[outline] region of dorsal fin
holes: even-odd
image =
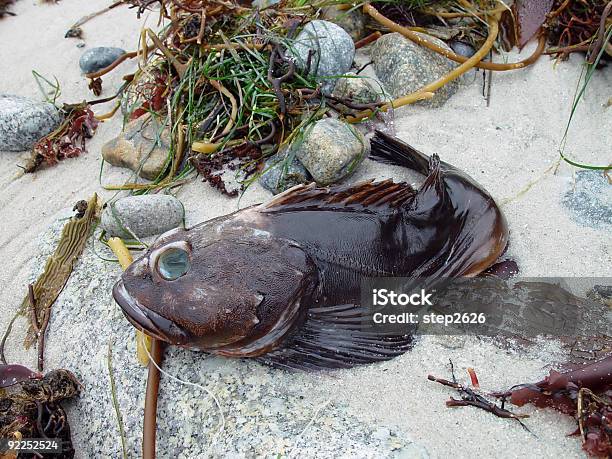
[[[298,185],[276,196],[270,201],[261,205],[258,211],[265,212],[273,212],[281,210],[293,210],[320,207],[345,209],[350,208],[356,209],[390,207],[399,207],[415,195],[416,191],[408,183],[395,183],[391,180],[376,182],[370,180],[351,185],[346,185],[322,188],[313,183],[306,185]]]

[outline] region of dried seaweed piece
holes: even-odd
[[[518,385],[505,392],[490,394],[519,406],[530,403],[538,407],[548,407],[553,408],[565,414],[573,416],[577,419],[579,428],[577,432],[581,434],[584,450],[591,455],[597,457],[610,457],[612,453],[612,403],[610,399],[610,390],[612,386],[612,355],[601,360],[563,373],[552,370],[549,375],[542,380],[533,384],[524,384]]]
[[[592,63],[598,52],[604,44],[604,33],[606,25],[609,20],[610,8],[611,3],[606,0],[590,0],[574,1],[556,0],[551,14],[547,24],[550,31],[549,42],[553,47],[547,49],[546,54],[551,54],[565,60],[572,52],[586,52],[590,50],[590,62]]]
[[[31,293],[24,298],[19,312],[24,315],[31,310],[31,322],[24,343],[27,349],[35,342],[38,341],[39,351],[39,369],[42,369],[42,360],[41,356],[44,349],[44,338],[46,326],[49,320],[52,306],[65,285],[77,260],[84,248],[95,222],[97,210],[97,194],[90,199],[82,217],[74,217],[64,226],[59,243],[54,253],[47,261],[44,271],[32,286]]]
[[[578,420],[580,433],[582,437],[583,443],[582,447],[590,455],[596,457],[612,457],[612,404],[609,399],[605,399],[596,395],[590,390],[586,388],[581,388],[578,394]]]
[[[53,165],[66,158],[77,157],[85,151],[85,141],[93,136],[98,126],[98,121],[87,103],[70,105],[65,104],[62,110],[65,116],[64,120],[58,128],[38,141],[33,148],[32,155],[30,159],[24,168],[26,173],[31,173],[35,171],[44,163],[48,165]]]

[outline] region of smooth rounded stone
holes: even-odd
[[[133,239],[130,231],[140,238],[161,234],[181,225],[184,218],[184,208],[182,203],[175,197],[168,195],[144,195],[140,196],[128,196],[106,206],[101,217],[101,227],[111,236]]]
[[[192,384],[184,384],[162,375],[157,410],[157,458],[252,457],[289,456],[305,459],[324,457],[388,458],[412,446],[411,433],[393,424],[388,426],[393,432],[392,442],[376,438],[373,433],[377,428],[376,422],[364,422],[341,397],[329,402],[328,394],[336,391],[335,378],[321,378],[321,373],[312,374],[274,369],[248,359],[222,358],[173,346],[167,346],[162,367],[166,372]],[[46,337],[45,368],[64,368],[73,372],[83,386],[80,396],[65,406],[78,458],[122,457],[121,435],[115,414],[114,399],[122,416],[128,458],[142,456],[142,426],[147,370],[137,360],[136,329],[129,323],[112,297],[112,287],[121,274],[120,265],[104,260],[113,256],[105,247],[88,243],[61,293],[54,304]],[[33,257],[31,281],[35,280],[56,248],[65,221],[58,220],[39,239],[40,252]],[[219,433],[221,415],[215,402],[205,390],[210,391],[218,400],[225,418],[225,429]],[[396,375],[380,372],[385,385]],[[114,393],[108,385],[111,371],[115,382]],[[363,397],[371,397],[371,393],[364,391]]]
[[[336,24],[343,28],[351,37],[355,41],[357,41],[364,37],[366,29],[366,18],[360,8],[348,10],[342,9],[337,5],[324,8],[322,14],[323,19],[327,20]]]
[[[84,52],[79,61],[79,66],[84,74],[96,72],[108,66],[121,56],[127,52],[121,48],[113,47],[95,47]]]
[[[312,51],[310,74],[316,77],[322,84],[322,92],[327,95],[331,94],[337,80],[329,77],[338,77],[348,72],[352,65],[355,53],[355,48],[353,40],[349,34],[339,26],[331,22],[322,20],[315,20],[308,23],[299,34],[292,46],[288,51],[288,55],[293,57],[299,69],[305,69],[308,61],[309,52]]]
[[[450,44],[451,49],[457,54],[464,57],[470,58],[475,54],[476,50],[470,45],[464,42],[458,41],[451,41]]]
[[[562,199],[563,204],[568,208],[573,219],[583,225],[598,228],[602,228],[608,225],[612,225],[612,187],[601,171],[591,170],[580,170],[575,173],[575,181],[571,182],[568,190]]]
[[[128,123],[127,123],[122,134],[104,144],[101,149],[104,160],[115,166],[128,168],[134,171],[138,171],[140,177],[153,181],[162,171],[166,164],[170,147],[170,136],[168,127],[161,128],[159,121],[155,118],[148,115],[144,115]]]
[[[294,186],[301,184],[310,182],[312,179],[306,168],[302,165],[298,159],[294,157],[286,167],[284,163],[285,155],[281,153],[273,156],[266,161],[264,165],[264,172],[259,179],[262,186],[274,194],[280,193]]]
[[[383,96],[383,89],[380,84],[371,78],[358,76],[355,72],[349,72],[342,78],[338,79],[332,95],[341,98],[350,100],[350,101],[362,104],[375,103],[381,101]]]
[[[37,141],[51,132],[58,127],[63,118],[60,112],[53,104],[33,101],[24,97],[12,95],[0,95],[0,151],[23,151],[32,148]]]
[[[456,64],[444,57],[407,39],[398,33],[391,33],[379,38],[373,45],[371,49],[371,58],[374,63],[374,68],[378,77],[389,93],[396,97],[400,97],[421,89],[425,85],[438,79],[452,70]],[[440,107],[457,91],[460,83],[456,80],[448,83],[436,91],[433,98],[417,102],[417,104],[430,107]],[[436,38],[420,34],[424,38],[444,48],[451,50],[444,42]]]
[[[317,121],[314,125],[304,136],[301,143],[296,149],[296,156],[319,185],[329,185],[342,179],[354,172],[359,165],[370,152],[370,142],[364,138],[362,133],[349,124],[334,118],[327,118]]]

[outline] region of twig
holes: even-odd
[[[71,26],[70,29],[75,29],[81,26],[92,19],[105,13],[111,10],[120,5],[125,4],[125,0],[119,0],[114,3],[103,9],[85,16],[80,19]]]
[[[383,35],[380,31],[377,31],[356,42],[355,43],[355,49],[359,49],[366,46],[375,41]]]
[[[453,407],[472,406],[487,411],[500,418],[515,419],[526,430],[530,432],[526,425],[520,420],[529,416],[527,415],[514,413],[504,408],[503,403],[501,407],[488,400],[483,396],[477,393],[472,389],[457,382],[455,376],[452,361],[450,361],[451,371],[453,382],[442,378],[438,378],[432,375],[428,375],[428,380],[432,381],[457,390],[461,397],[461,399],[450,398],[446,403],[446,406]],[[474,370],[470,367],[468,371],[473,385],[475,389],[479,389],[478,379]]]

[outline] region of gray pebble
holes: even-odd
[[[464,42],[458,41],[451,41],[450,44],[451,49],[457,54],[461,56],[469,58],[475,54],[476,50],[470,45]]]
[[[314,53],[311,58],[310,73],[322,83],[322,90],[324,94],[331,94],[337,80],[328,77],[338,77],[348,72],[352,65],[355,53],[355,48],[353,40],[349,34],[339,26],[329,21],[315,20],[308,23],[296,38],[292,48],[288,49],[288,54],[293,57],[299,69],[305,69],[308,61],[308,57],[310,50]]]
[[[567,191],[562,199],[563,204],[567,207],[574,220],[583,225],[597,228],[601,228],[607,225],[612,225],[612,187],[601,171],[591,170],[580,170],[575,173],[575,183],[572,182],[569,190]]]
[[[97,48],[92,48],[84,52],[79,61],[79,65],[83,73],[89,73],[96,72],[108,66],[121,56],[127,52],[121,48],[113,47],[95,47]]]
[[[32,148],[37,141],[57,128],[62,120],[62,116],[58,109],[50,103],[36,102],[20,96],[8,95],[0,95],[0,151],[23,151]]]
[[[374,63],[374,68],[378,77],[390,94],[397,98],[421,89],[425,85],[437,80],[458,65],[444,57],[407,39],[399,33],[391,33],[379,38],[371,48],[371,58]],[[436,91],[433,98],[417,102],[417,104],[432,107],[438,107],[444,104],[457,90],[460,83],[456,80],[448,83]],[[438,39],[424,34],[419,34],[424,38],[446,49],[451,50],[444,42]]]
[[[122,198],[104,208],[101,219],[101,227],[112,236],[127,238],[134,238],[126,228],[140,238],[161,234],[181,225],[184,218],[184,209],[182,203],[174,197],[169,195],[143,195]]]
[[[349,124],[334,118],[326,118],[316,122],[312,128],[306,132],[300,144],[296,146],[296,156],[312,176],[319,185],[328,185],[336,182],[353,173],[370,151],[370,145],[361,132]]]
[[[274,194],[280,193],[296,185],[310,182],[311,178],[308,172],[298,159],[294,157],[292,161],[287,166],[285,163],[286,154],[279,153],[268,159],[264,166],[264,172],[259,179],[262,186]]]

